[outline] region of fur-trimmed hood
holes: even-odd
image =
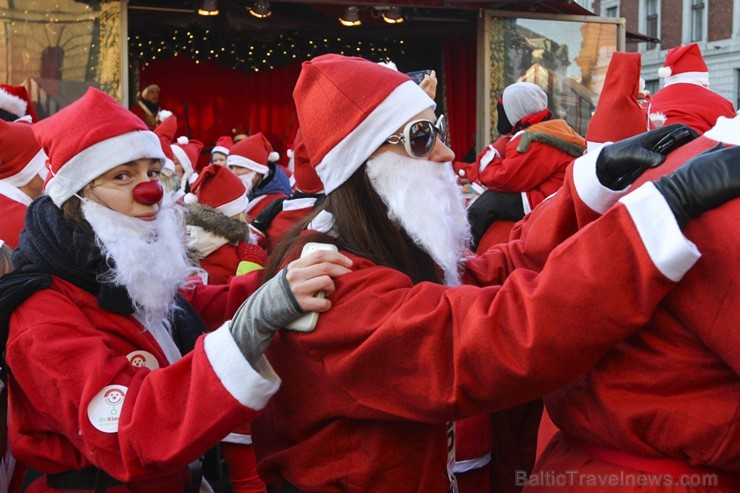
[[[248,238],[249,230],[246,223],[238,219],[231,218],[214,208],[196,203],[186,205],[187,216],[186,214],[187,225],[196,226],[214,235],[225,238],[230,243],[235,244]]]

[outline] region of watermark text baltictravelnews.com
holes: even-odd
[[[620,471],[612,473],[585,473],[575,470],[570,470],[562,472],[550,471],[540,471],[530,474],[523,470],[516,470],[515,475],[516,486],[542,487],[610,487],[659,486],[665,487],[676,486],[701,487],[718,487],[718,476],[712,473],[700,474],[683,474],[679,476],[668,474],[657,474]]]

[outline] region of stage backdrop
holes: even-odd
[[[292,93],[300,71],[300,62],[265,72],[248,73],[209,62],[198,63],[182,55],[172,58],[151,63],[140,72],[140,88],[155,82],[161,87],[160,107],[174,112],[178,119],[178,134],[201,140],[205,145],[198,167],[208,164],[210,150],[220,135],[233,135],[233,130],[239,128],[248,134],[263,132],[281,156],[280,163],[287,163],[286,150],[291,145],[296,126],[296,116]],[[450,143],[457,160],[462,160],[475,143],[475,104],[476,56],[474,39],[445,40],[444,47],[444,81],[446,110],[450,123]]]
[[[187,57],[179,56],[149,64],[140,74],[140,88],[155,82],[161,87],[160,107],[174,112],[178,119],[178,136],[185,135],[202,141],[205,145],[199,166],[207,164],[210,151],[218,137],[224,135],[233,135],[233,129],[238,128],[250,135],[261,131],[280,154],[282,163],[296,120],[295,109],[291,95],[300,71],[300,64],[296,63],[266,72],[254,74],[232,69],[210,62],[196,63]]]

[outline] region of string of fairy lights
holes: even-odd
[[[358,40],[349,40],[338,37],[319,37],[308,39],[292,34],[281,34],[274,41],[267,43],[259,43],[242,40],[226,40],[220,36],[215,36],[207,29],[200,31],[193,29],[176,29],[168,36],[156,37],[133,33],[128,37],[130,66],[138,63],[140,67],[145,67],[157,61],[178,56],[186,56],[198,63],[210,61],[248,72],[268,71],[280,66],[328,53],[358,56],[375,61],[388,61],[405,53],[405,42],[399,39],[386,39],[378,41]]]

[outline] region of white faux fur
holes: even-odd
[[[3,89],[0,89],[0,108],[9,112],[19,117],[26,115],[27,105],[28,103],[23,99],[9,93]]]
[[[462,195],[459,191],[455,174],[450,163],[442,163],[413,158],[391,152],[384,152],[367,161],[367,174],[372,184],[388,208],[390,219],[399,223],[414,242],[430,255],[435,262],[443,269],[445,276],[445,284],[452,286],[460,284],[460,268],[464,253],[470,244],[471,234]]]
[[[186,255],[185,228],[181,208],[172,202],[169,194],[165,194],[157,218],[153,221],[145,221],[119,213],[105,206],[88,199],[82,201],[82,209],[85,219],[91,224],[99,246],[105,256],[113,261],[111,270],[101,280],[126,287],[135,309],[148,329],[155,330],[162,324],[166,324],[176,307],[175,296],[178,290],[187,285],[187,278],[196,273],[195,267],[191,265]]]

